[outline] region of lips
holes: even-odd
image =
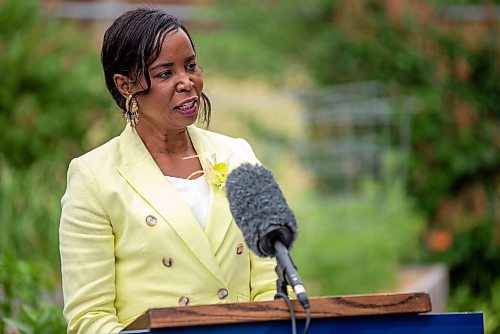
[[[174,110],[179,113],[185,116],[190,116],[196,113],[198,109],[198,99],[199,98],[195,97],[194,98],[190,98],[183,101],[181,103],[174,107]]]

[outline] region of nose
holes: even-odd
[[[194,84],[194,82],[192,81],[187,73],[184,73],[180,75],[177,83],[176,84],[176,91],[179,92],[188,92],[193,88]]]

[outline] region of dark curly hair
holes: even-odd
[[[157,9],[139,8],[121,14],[105,32],[101,53],[101,58],[106,84],[109,91],[119,108],[125,111],[125,99],[118,90],[113,79],[114,74],[124,75],[132,79],[134,83],[139,81],[140,76],[144,76],[147,86],[144,90],[135,93],[134,96],[146,95],[150,92],[151,80],[148,68],[160,54],[164,39],[168,33],[182,29],[188,37],[194,50],[194,44],[190,35],[186,28],[177,18]],[[201,120],[208,127],[211,116],[211,102],[202,91],[201,95],[202,103],[202,116]]]

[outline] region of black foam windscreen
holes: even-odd
[[[236,223],[242,232],[248,246],[257,256],[266,257],[275,255],[274,242],[279,239],[289,250],[297,236],[297,225],[295,217],[288,205],[282,192],[270,171],[263,166],[244,163],[230,172],[226,181],[226,192],[232,214]]]

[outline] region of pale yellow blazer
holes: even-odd
[[[242,235],[231,215],[224,190],[211,185],[209,219],[204,232],[189,207],[169,184],[134,130],[127,126],[120,136],[69,163],[67,190],[62,199],[62,212],[60,224],[60,245],[64,299],[64,314],[68,322],[68,332],[91,334],[118,332],[149,308],[201,304],[209,304],[272,299],[275,293],[275,260],[258,258],[246,246]],[[232,138],[190,126],[188,132],[197,153],[203,155],[215,153],[218,161],[229,159],[231,169],[244,162],[259,163],[247,141]]]

